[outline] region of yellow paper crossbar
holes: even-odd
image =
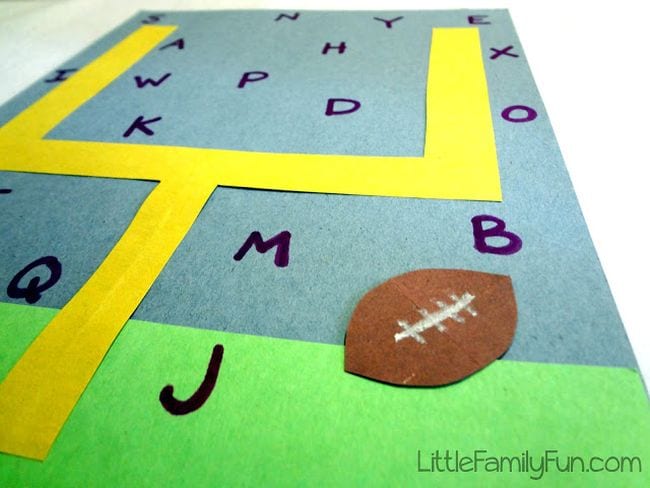
[[[479,34],[477,28],[451,28],[433,29],[427,85],[427,105],[424,157],[391,157],[266,153],[197,148],[72,141],[42,140],[43,135],[110,82],[108,73],[115,78],[142,56],[163,37],[173,31],[174,27],[144,26],[32,105],[0,130],[0,170],[157,180],[181,174],[219,175],[221,185],[295,191],[430,198],[501,201],[501,191],[489,100],[481,53]]]
[[[7,146],[8,150],[0,153],[0,169],[16,171],[158,181],[186,174],[193,174],[213,179],[223,186],[339,194],[450,199],[497,200],[500,196],[499,186],[481,184],[498,178],[498,170],[492,171],[494,178],[489,177],[490,171],[473,171],[467,166],[452,166],[442,174],[433,159],[418,157],[335,156],[328,155],[263,153],[179,147],[124,144],[116,143],[43,140],[35,142],[17,142]],[[472,183],[474,188],[470,195],[464,185]]]
[[[388,157],[259,153],[227,150],[42,139],[47,133],[126,70],[171,32],[174,27],[148,26],[142,27],[14,118],[0,130],[0,170],[159,181],[115,247],[86,284],[52,320],[0,384],[0,450],[36,459],[44,459],[66,420],[117,335],[190,228],[216,185],[314,192],[475,200],[501,200],[501,195],[487,87],[483,68],[479,36],[476,28],[434,29],[429,61],[425,146],[424,157]]]

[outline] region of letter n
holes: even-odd
[[[300,14],[299,12],[296,12],[292,15],[291,15],[283,13],[279,15],[274,19],[276,22],[279,21],[284,18],[294,21],[297,20]]]

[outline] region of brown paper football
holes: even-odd
[[[414,386],[437,386],[456,382],[483,368],[504,354],[512,343],[517,323],[517,309],[511,280],[508,276],[465,270],[423,269],[399,275],[381,284],[367,293],[360,301],[354,311],[348,327],[345,343],[345,371],[391,384]]]

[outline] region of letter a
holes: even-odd
[[[184,38],[180,38],[172,42],[161,47],[159,50],[163,50],[170,47],[175,46],[180,50],[184,49]]]

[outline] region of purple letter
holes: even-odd
[[[390,20],[380,19],[382,18],[373,17],[375,21],[376,20],[381,21],[385,23],[386,24],[386,28],[391,29],[392,27],[392,23],[400,20],[403,19],[403,16],[400,16]]]
[[[161,120],[163,117],[156,117],[151,119],[145,120],[143,116],[138,116],[128,129],[124,132],[123,137],[128,138],[135,130],[139,130],[148,136],[154,135],[153,131],[147,127],[147,124],[153,123]]]
[[[220,344],[216,344],[213,349],[204,378],[197,390],[186,400],[179,400],[174,397],[174,386],[170,384],[166,385],[161,391],[159,395],[159,400],[163,407],[172,415],[185,415],[200,409],[210,396],[216,384],[224,352],[224,347]]]
[[[155,15],[149,15],[146,19],[141,22],[144,24],[153,24],[159,22],[164,15],[165,14],[157,14]]]
[[[520,105],[514,105],[506,108],[502,111],[501,115],[505,120],[516,123],[527,122],[534,120],[537,116],[537,112],[532,108],[526,106]],[[511,115],[511,113],[516,110],[521,110],[525,112],[525,116],[516,118]]]
[[[184,49],[184,38],[180,38],[172,42],[161,47],[159,50],[162,50],[170,47],[175,46],[180,50]]]
[[[356,111],[360,108],[361,104],[359,101],[351,99],[337,98],[330,98],[328,100],[325,115],[327,116],[348,114]],[[335,104],[338,102],[343,102],[351,104],[352,106],[351,108],[339,110],[335,110]]]
[[[284,13],[275,18],[275,21],[278,21],[282,19],[282,18],[286,18],[293,21],[298,19],[298,18],[300,14],[301,13],[297,12],[292,15],[284,14]]]
[[[57,74],[54,78],[45,80],[45,82],[50,83],[64,81],[68,79],[65,75],[68,73],[71,73],[77,71],[77,69],[60,69],[56,70]]]
[[[291,233],[285,230],[279,233],[268,240],[264,241],[259,231],[252,232],[241,247],[233,257],[236,261],[241,261],[253,245],[259,253],[265,253],[272,248],[277,246],[274,261],[275,265],[279,267],[286,267],[289,262],[289,253]]]
[[[504,55],[512,57],[520,57],[516,54],[508,52],[515,47],[511,45],[508,46],[502,49],[492,48],[491,46],[490,50],[494,52],[489,58],[493,60],[502,55]]]
[[[269,74],[265,72],[261,71],[252,71],[250,72],[245,72],[242,76],[238,84],[237,88],[243,88],[247,83],[260,81],[264,79],[268,78]]]
[[[489,215],[478,215],[471,219],[473,229],[474,241],[474,247],[481,253],[488,253],[500,255],[507,255],[514,254],[520,250],[522,246],[522,241],[520,237],[513,233],[505,230],[506,226],[505,222],[499,218]],[[490,237],[498,237],[507,239],[509,242],[501,246],[490,246],[485,240]],[[497,225],[488,229],[483,229],[483,222],[491,222]]]
[[[492,23],[490,22],[484,21],[482,20],[488,17],[488,15],[474,15],[472,16],[468,16],[468,20],[469,24],[476,25],[488,25]]]
[[[337,46],[332,45],[330,42],[327,42],[324,47],[322,51],[322,55],[327,54],[330,49],[337,49],[339,53],[340,54],[344,53],[346,49],[346,45],[345,42],[342,42]]]
[[[155,87],[159,86],[162,83],[172,74],[167,72],[163,77],[157,80],[151,79],[149,78],[143,79],[139,76],[134,77],[136,84],[137,88],[142,88],[150,84]]]

